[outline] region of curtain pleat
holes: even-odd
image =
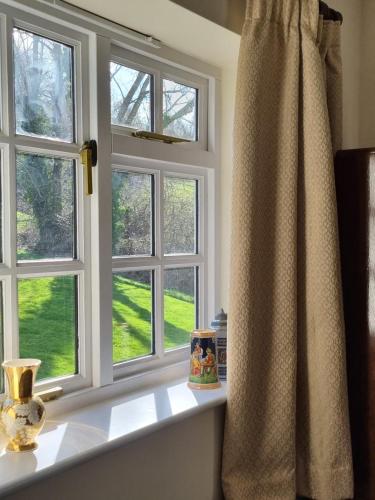
[[[346,381],[345,352],[333,159],[333,151],[341,146],[341,87],[340,30],[339,23],[325,22],[319,17],[318,0],[249,0],[242,36],[238,70],[234,139],[235,143],[232,214],[232,235],[229,329],[228,397],[223,456],[223,487],[227,500],[295,499],[296,494],[324,500],[352,498],[352,471]]]

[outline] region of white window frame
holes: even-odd
[[[170,164],[162,166],[156,162],[147,162],[147,168],[144,161],[139,160],[135,163],[142,166],[134,166],[134,161],[128,167],[128,161],[116,155],[117,161],[112,165],[113,170],[149,174],[154,175],[155,187],[154,195],[155,215],[155,256],[114,257],[112,262],[113,272],[154,270],[155,315],[154,322],[155,344],[155,353],[114,365],[114,375],[115,379],[149,369],[150,365],[155,368],[183,360],[188,358],[190,346],[181,346],[168,350],[164,350],[163,297],[164,285],[163,270],[169,269],[193,267],[198,269],[198,300],[196,304],[199,321],[198,326],[203,327],[208,322],[208,303],[204,299],[208,287],[206,269],[206,260],[207,244],[205,240],[205,215],[207,211],[207,175],[203,169],[188,167],[183,168]],[[198,181],[198,226],[197,230],[198,250],[196,254],[163,255],[163,245],[163,189],[164,176],[194,180]]]
[[[148,40],[106,21],[55,0],[53,6],[49,0],[0,0],[1,80],[1,123],[0,142],[3,198],[3,262],[0,266],[0,279],[3,284],[4,312],[4,354],[6,358],[18,356],[18,331],[16,277],[76,274],[80,276],[79,295],[80,375],[38,382],[38,391],[62,384],[66,394],[86,387],[104,387],[123,377],[126,385],[127,376],[188,360],[189,346],[164,352],[162,348],[163,268],[199,266],[199,326],[207,328],[218,306],[218,262],[216,249],[218,242],[216,208],[218,204],[218,180],[220,157],[218,149],[219,125],[220,74],[217,69],[167,47],[158,48]],[[50,265],[42,262],[16,264],[16,228],[14,214],[16,209],[15,188],[15,149],[74,159],[77,173],[77,210],[80,228],[77,261],[54,262]],[[75,143],[71,144],[35,137],[16,136],[14,132],[12,51],[11,47],[13,18],[17,26],[76,47],[75,55],[82,51],[76,74],[75,107],[78,112]],[[124,65],[128,61],[138,68],[198,88],[198,99],[200,140],[189,144],[170,145],[132,137],[124,127],[111,126],[109,63],[112,59]],[[129,361],[112,366],[112,270],[132,270],[153,269],[155,274],[155,355]],[[155,202],[159,208],[155,213],[155,257],[112,258],[111,231],[112,168],[153,173],[156,185],[160,186],[155,194]],[[161,253],[162,235],[160,230],[162,205],[162,178],[167,173],[172,176],[199,179],[199,251],[197,255],[165,256]],[[98,142],[98,166],[93,168],[94,194],[89,198],[83,196],[83,172],[79,160],[79,149],[83,141],[91,138]],[[150,70],[141,64],[147,60]]]
[[[180,149],[195,149],[207,151],[208,145],[208,132],[207,127],[208,105],[207,94],[208,84],[208,80],[188,72],[164,63],[153,61],[147,57],[126,50],[119,46],[113,45],[111,51],[111,60],[116,63],[130,68],[150,74],[153,78],[154,116],[154,131],[163,135],[162,122],[161,124],[163,103],[162,82],[164,78],[193,88],[198,91],[197,121],[198,129],[198,140],[179,145]],[[131,127],[116,125],[112,125],[112,133],[114,134],[130,136],[135,129]]]
[[[0,275],[3,285],[4,358],[19,358],[17,279],[62,276],[77,276],[77,290],[79,345],[77,353],[80,370],[78,374],[44,380],[36,384],[42,390],[61,384],[67,392],[89,387],[92,383],[91,372],[91,341],[90,336],[91,310],[83,304],[90,304],[91,289],[90,284],[90,249],[89,240],[90,210],[89,201],[83,195],[83,175],[79,160],[79,148],[83,137],[88,134],[89,116],[84,119],[83,108],[89,105],[79,82],[88,85],[88,66],[82,62],[88,58],[88,37],[79,32],[12,8],[1,5],[2,21],[2,46],[1,57],[6,66],[7,82],[3,81],[2,101],[5,105],[2,115],[2,128],[0,136],[0,147],[2,151],[3,226],[3,261],[0,265]],[[77,259],[70,261],[64,259],[48,262],[42,261],[16,262],[16,175],[15,161],[17,152],[24,153],[37,154],[71,160],[75,162],[76,199]],[[15,108],[14,104],[12,32],[15,27],[44,36],[73,47],[75,84],[74,91],[75,122],[74,127],[75,136],[73,144],[32,136],[18,135],[15,131]]]

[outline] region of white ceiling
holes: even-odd
[[[167,0],[68,0],[72,4],[134,29],[150,34],[159,39],[165,44],[221,68],[232,66],[237,58],[240,36],[222,27]]]

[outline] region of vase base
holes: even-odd
[[[17,452],[32,451],[37,449],[38,448],[38,444],[34,442],[34,443],[29,444],[25,445],[21,445],[11,442],[7,445],[6,450],[12,452]]]
[[[207,384],[203,384],[192,382],[188,382],[188,384],[187,384],[190,389],[197,390],[207,390],[216,389],[221,387],[221,384],[218,380],[218,382]]]

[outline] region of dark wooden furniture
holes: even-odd
[[[336,156],[335,169],[339,226],[347,349],[348,386],[355,482],[355,500],[375,500],[375,494],[375,149],[369,149],[340,151]]]

